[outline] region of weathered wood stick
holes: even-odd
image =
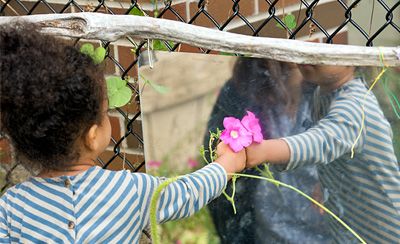
[[[129,15],[113,15],[97,13],[73,13],[71,14],[52,14],[9,17],[0,17],[0,24],[4,24],[19,20],[34,22],[41,26],[41,31],[48,34],[99,40],[114,41],[129,36],[144,39],[159,39],[172,41],[212,50],[236,53],[288,62],[299,63],[333,65],[372,66],[381,66],[380,54],[384,57],[385,66],[400,66],[400,47],[370,47],[347,45],[316,43],[284,39],[257,37],[219,31],[214,29],[196,26],[176,21]]]

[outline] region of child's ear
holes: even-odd
[[[98,140],[96,139],[98,136],[98,125],[95,124],[91,126],[86,134],[84,139],[84,143],[87,148],[92,151],[96,151],[99,145],[98,144]]]

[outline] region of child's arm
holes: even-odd
[[[326,117],[318,122],[318,124],[305,132],[297,135],[280,139],[266,140],[259,144],[253,144],[246,148],[247,160],[247,167],[253,167],[261,163],[266,162],[274,164],[287,164],[286,169],[292,169],[307,164],[324,163],[328,163],[346,154],[350,157],[351,148],[359,133],[362,122],[362,109],[359,103],[353,98],[341,98],[333,104]],[[364,132],[356,145],[355,150],[357,152],[361,149],[363,140]]]
[[[180,178],[176,181],[168,185],[162,192],[159,199],[157,209],[157,221],[160,223],[175,219],[178,219],[190,216],[221,194],[222,190],[226,187],[227,180],[232,177],[228,174],[243,170],[245,166],[245,150],[235,153],[228,148],[228,146],[219,144],[217,150],[219,156],[216,162],[210,164],[201,169]],[[140,197],[141,217],[142,229],[149,223],[149,211],[150,201],[153,194],[158,185],[160,185],[163,179],[144,174],[136,173],[137,179],[138,193]]]
[[[264,140],[260,143],[254,143],[246,148],[247,161],[246,166],[250,168],[254,167],[262,163],[266,162],[274,164],[287,164],[290,159],[290,149],[287,143],[282,139],[270,139],[268,140]]]

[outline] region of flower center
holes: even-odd
[[[230,133],[230,136],[234,139],[238,138],[238,136],[239,136],[237,131],[232,130]]]

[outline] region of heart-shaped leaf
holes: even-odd
[[[125,84],[127,84],[125,80],[123,80],[119,77],[110,77],[106,79],[107,88],[107,92],[109,101],[109,108],[112,108],[121,107],[127,104],[130,100],[132,96],[132,90]]]
[[[289,30],[293,30],[297,25],[295,16],[292,14],[287,14],[287,16],[286,14],[282,20],[283,22]],[[276,25],[278,28],[285,29],[280,23],[277,23]]]
[[[99,47],[95,49],[94,54],[90,57],[92,57],[94,63],[96,64],[100,64],[105,58],[106,53],[106,49],[102,47]]]
[[[89,43],[86,43],[82,45],[80,49],[80,52],[91,57],[94,53],[94,47],[93,45]]]
[[[287,27],[291,30],[295,28],[297,24],[296,25],[295,16],[293,14],[289,14],[285,16],[284,21]]]
[[[101,46],[95,49],[94,50],[94,46],[90,43],[86,43],[82,45],[80,49],[80,52],[90,57],[96,65],[101,63],[104,59],[106,54],[106,52],[105,48],[101,47]]]

